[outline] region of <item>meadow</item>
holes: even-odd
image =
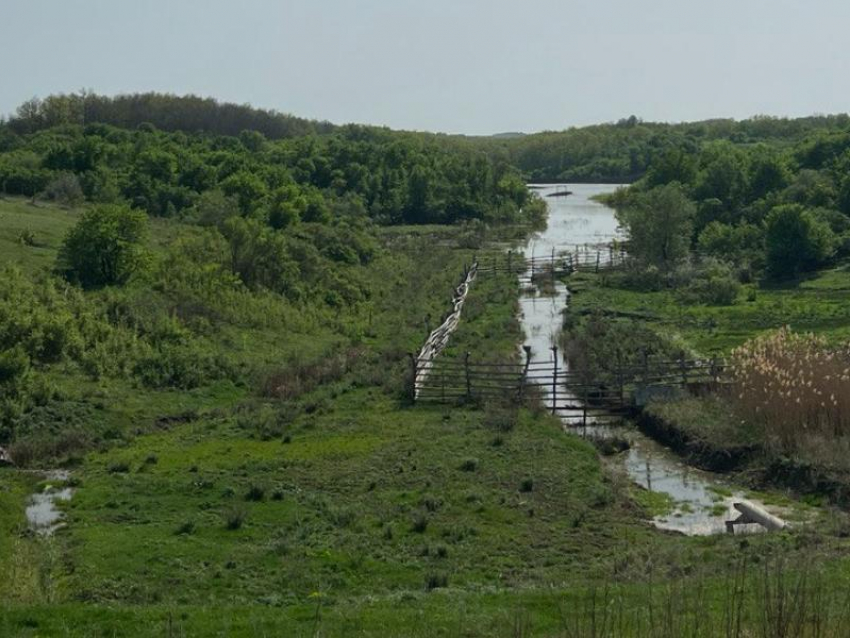
[[[72,500],[61,504],[67,524],[47,539],[28,532],[24,512],[27,497],[43,485],[37,472],[0,468],[0,571],[0,631],[5,635],[425,635],[675,635],[686,628],[694,635],[718,635],[692,611],[699,607],[748,629],[786,620],[758,612],[765,587],[781,576],[785,585],[769,594],[799,615],[838,613],[835,599],[804,606],[791,600],[798,582],[810,590],[842,584],[845,547],[841,517],[817,534],[805,531],[752,539],[680,537],[655,530],[645,521],[651,515],[626,479],[605,467],[591,444],[562,430],[555,419],[529,405],[414,407],[405,400],[407,359],[442,315],[471,251],[458,245],[456,227],[431,227],[411,233],[379,232],[381,252],[358,272],[372,286],[371,302],[346,318],[315,310],[308,322],[280,308],[271,317],[292,317],[292,323],[244,323],[230,310],[192,337],[196,348],[215,348],[237,372],[200,381],[190,389],[148,387],[141,379],[114,373],[93,377],[72,360],[37,368],[61,391],[64,412],[41,411],[42,423],[81,423],[102,434],[80,447],[49,455],[33,450],[32,468],[63,466],[71,471]],[[472,288],[463,319],[446,355],[514,357],[521,336],[515,314],[519,290],[516,281],[502,275],[480,278]],[[54,257],[69,211],[17,201],[0,203],[0,212],[23,229],[41,219],[45,255],[4,235],[1,253],[34,276]],[[728,585],[742,561],[771,561],[780,553],[789,559],[740,587],[740,603]],[[166,256],[171,239],[194,231],[170,220],[152,225],[151,249]],[[110,298],[103,290],[84,295],[92,313]],[[129,283],[131,298],[148,290],[146,282]],[[741,617],[728,615],[733,602]],[[698,598],[675,593],[700,591]]]

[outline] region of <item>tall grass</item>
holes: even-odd
[[[833,586],[823,574],[812,569],[808,561],[790,562],[784,558],[753,560],[743,556],[733,564],[720,586],[701,577],[688,577],[666,582],[654,582],[650,573],[644,587],[628,594],[615,585],[583,592],[576,600],[559,604],[562,628],[560,634],[568,638],[611,638],[618,637],[645,638],[713,637],[736,638],[830,638],[848,635],[850,615],[846,588]],[[517,632],[513,635],[531,635],[531,632]]]
[[[765,444],[774,451],[785,453],[799,452],[827,442],[848,442],[850,435],[850,344],[838,349],[830,348],[823,338],[806,334],[796,334],[785,328],[773,333],[759,337],[745,344],[733,352],[731,361],[733,402],[742,419],[762,429]]]

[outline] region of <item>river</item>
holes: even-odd
[[[747,500],[762,507],[766,506],[748,497],[746,492],[728,484],[723,477],[687,466],[673,453],[632,427],[616,426],[597,422],[579,431],[597,436],[610,434],[613,428],[630,440],[630,449],[618,456],[617,461],[632,481],[643,488],[669,495],[674,505],[670,511],[653,519],[654,526],[691,535],[706,535],[725,531],[725,521],[738,517],[732,503]],[[617,185],[535,185],[535,191],[544,198],[549,208],[548,224],[546,229],[533,235],[524,246],[525,257],[546,257],[574,246],[607,243],[622,236],[613,210],[591,199],[595,195],[613,192]],[[553,295],[551,290],[541,294],[534,290],[525,290],[520,298],[521,320],[526,337],[526,345],[531,347],[533,361],[551,361],[553,354],[552,347],[562,324],[562,312],[569,302],[568,286],[557,282]],[[565,411],[559,413],[565,427],[575,432],[576,413]],[[762,530],[757,526],[746,525],[736,528],[736,533],[755,532]],[[563,192],[567,187],[572,195],[562,197],[548,197],[554,193]],[[771,506],[772,513],[782,516],[785,512]],[[563,359],[558,365],[569,366]]]

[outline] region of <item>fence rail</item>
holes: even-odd
[[[553,358],[549,361],[532,361],[527,349],[525,362],[476,362],[468,354],[461,358],[444,358],[427,360],[411,357],[414,397],[417,402],[444,404],[486,400],[520,401],[533,394],[554,414],[566,411],[581,412],[582,422],[595,413],[615,414],[629,411],[657,392],[670,389],[724,383],[729,365],[718,359],[696,359],[683,356],[674,359],[645,357],[639,365],[614,365],[603,371],[566,368],[558,361],[558,348],[552,348]],[[420,366],[426,367],[428,375],[420,375]]]
[[[548,276],[569,275],[576,272],[597,272],[622,268],[626,264],[627,254],[623,246],[612,244],[569,247],[566,251],[553,249],[550,255],[526,257],[509,251],[501,255],[494,255],[479,263],[478,272],[482,274],[509,273],[518,275],[521,281],[532,281],[537,278]]]

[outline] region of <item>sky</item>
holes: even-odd
[[[152,91],[208,96],[337,123],[358,122],[407,129],[472,134],[551,130],[617,120],[632,115],[651,121],[688,121],[718,117],[746,118],[755,115],[797,116],[850,111],[850,47],[846,43],[850,1],[839,0],[471,0],[0,0],[0,114],[11,114],[20,103],[34,96],[88,89],[105,94]]]

